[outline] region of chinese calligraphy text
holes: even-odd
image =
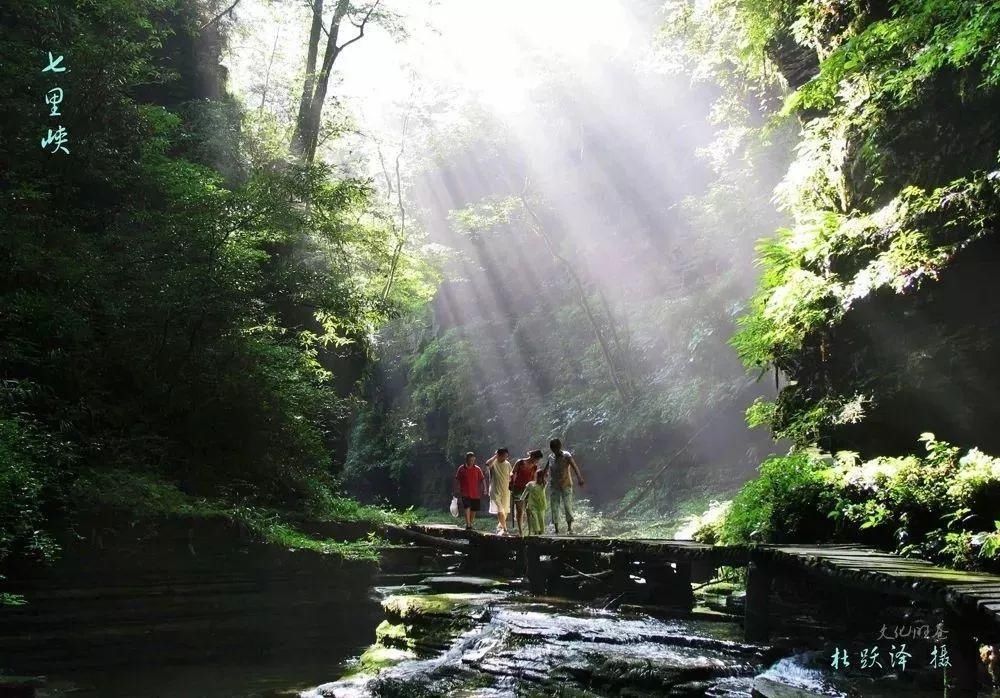
[[[66,154],[70,152],[66,145],[69,139],[67,129],[58,123],[55,129],[48,128],[46,135],[41,138],[40,143],[42,148],[47,150],[52,154],[60,152]],[[57,117],[62,115],[59,106],[63,101],[64,93],[62,87],[56,86],[46,92],[45,103],[49,108],[49,117]],[[48,63],[41,72],[63,73],[67,70],[62,64],[64,58],[61,54],[55,58],[52,53],[48,51]]]

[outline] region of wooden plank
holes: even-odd
[[[886,567],[853,567],[844,565],[832,567],[832,569],[846,571],[865,572],[889,574],[893,576],[910,576],[923,579],[935,579],[943,583],[950,584],[961,582],[983,581],[985,583],[991,581],[987,579],[980,580],[976,578],[964,577],[960,575],[950,574],[940,570],[931,570],[915,568],[884,566]]]
[[[874,555],[859,553],[836,555],[837,554],[826,555],[819,551],[815,551],[796,553],[792,553],[785,551],[778,551],[784,556],[793,558],[810,559],[847,560],[855,560],[870,561],[874,563],[880,562],[893,561],[906,562],[917,565],[930,566],[935,566],[926,561],[889,555]]]
[[[968,581],[972,581],[972,579],[958,575],[948,574],[941,570],[912,570],[904,568],[886,568],[882,569],[864,568],[852,568],[847,566],[838,568],[844,570],[852,570],[862,572],[869,571],[873,573],[887,574],[894,577],[908,577],[923,580],[933,580],[939,582],[944,585],[950,585],[957,580]],[[988,578],[982,581],[990,581]]]
[[[933,567],[933,565],[920,561],[915,561],[897,557],[889,556],[880,556],[844,555],[842,556],[817,556],[812,559],[823,559],[838,563],[856,562],[862,564],[883,564],[891,562],[896,563],[903,563],[926,567]]]
[[[777,551],[787,555],[800,556],[818,556],[835,558],[848,557],[852,557],[870,559],[911,559],[885,552],[860,549],[828,550],[817,549],[813,550],[779,550]]]
[[[993,591],[1000,592],[1000,584],[996,583],[972,583],[965,585],[951,585],[951,589],[957,593],[968,593],[989,592]]]

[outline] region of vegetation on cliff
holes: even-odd
[[[9,4],[0,9],[1,119],[0,254],[5,271],[0,291],[0,564],[10,556],[46,557],[55,551],[52,533],[116,503],[139,515],[173,511],[297,510],[323,518],[343,507],[336,484],[354,389],[370,353],[370,336],[403,301],[422,297],[420,268],[398,258],[391,232],[370,214],[374,197],[370,181],[337,175],[329,167],[290,155],[282,130],[262,128],[227,91],[219,61],[226,21],[213,4],[186,0],[114,0],[96,3],[36,1]],[[67,154],[39,148],[39,137],[58,121],[68,132]],[[60,117],[52,119],[44,97],[55,85],[64,90]],[[50,54],[63,56],[64,73],[43,72]]]
[[[837,537],[869,539],[907,551],[968,560],[969,542],[978,531],[977,543],[994,530],[992,492],[999,484],[991,460],[974,447],[998,450],[995,355],[1000,338],[991,291],[998,248],[994,232],[1000,211],[1000,128],[995,117],[1000,95],[1000,11],[994,4],[945,0],[900,0],[888,4],[862,2],[717,0],[700,11],[680,10],[695,28],[687,45],[692,62],[709,74],[721,75],[723,54],[741,67],[719,80],[731,92],[753,84],[766,98],[773,126],[793,122],[799,131],[795,157],[774,197],[792,224],[759,243],[762,282],[732,342],[748,367],[774,370],[785,382],[776,401],[758,401],[747,414],[751,425],[764,425],[796,444],[792,455],[766,461],[759,477],[735,499],[720,533],[725,538],[821,540]],[[928,451],[921,457],[916,438],[924,430],[968,450],[965,456],[933,437],[924,438]],[[718,21],[725,31],[707,32]],[[835,456],[817,456],[816,447]]]

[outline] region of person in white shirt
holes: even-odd
[[[490,486],[489,491],[491,502],[496,510],[498,519],[497,532],[503,535],[508,535],[507,518],[510,508],[510,483],[512,468],[512,464],[509,460],[509,451],[505,448],[499,448],[492,457],[487,460],[486,466],[490,476]]]

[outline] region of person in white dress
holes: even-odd
[[[507,522],[507,517],[510,510],[510,481],[512,469],[508,449],[500,448],[487,460],[486,465],[490,478],[490,486],[489,490],[492,508],[496,510],[498,521],[497,532],[503,535],[508,535]]]

